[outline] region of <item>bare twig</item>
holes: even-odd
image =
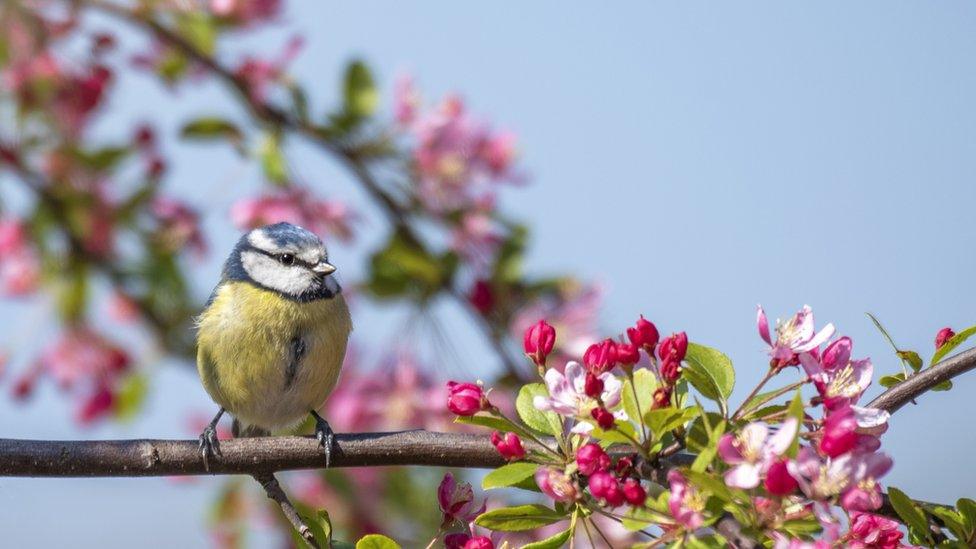
[[[941,383],[976,368],[976,347],[963,352],[942,361],[909,377],[904,381],[888,389],[872,401],[868,406],[885,410],[893,413],[914,399]]]
[[[311,530],[305,523],[292,504],[276,479],[272,473],[256,473],[251,476],[261,484],[265,491],[268,498],[276,502],[280,507],[285,517],[308,545],[316,549],[320,548]]]

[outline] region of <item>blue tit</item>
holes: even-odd
[[[253,229],[241,238],[226,261],[221,278],[197,322],[197,366],[203,386],[220,408],[216,416],[200,436],[200,450],[206,466],[210,457],[219,453],[215,426],[225,411],[234,416],[234,436],[260,436],[295,426],[311,414],[315,420],[317,437],[324,450],[328,467],[334,435],[328,423],[317,413],[337,383],[352,328],[350,314],[323,243],[315,234],[286,222]]]

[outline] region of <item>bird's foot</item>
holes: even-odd
[[[208,425],[199,437],[199,450],[204,463],[205,470],[209,471],[209,458],[222,455],[215,425]]]
[[[332,450],[335,439],[335,435],[329,423],[315,412],[313,410],[312,414],[315,419],[315,436],[324,452],[326,461],[326,468],[330,468]]]

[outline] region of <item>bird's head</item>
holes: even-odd
[[[339,291],[338,286],[331,275],[336,269],[328,260],[328,254],[325,245],[316,235],[305,229],[289,223],[283,222],[254,229],[241,238],[228,261],[227,272],[228,278],[248,281],[297,299],[314,299],[318,297],[330,297]]]

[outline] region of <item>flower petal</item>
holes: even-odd
[[[742,463],[725,472],[725,481],[728,486],[746,489],[750,489],[758,486],[760,469],[758,465],[747,463]]]
[[[761,305],[757,305],[757,325],[760,336],[767,344],[772,345],[770,334],[770,329],[766,313]]]

